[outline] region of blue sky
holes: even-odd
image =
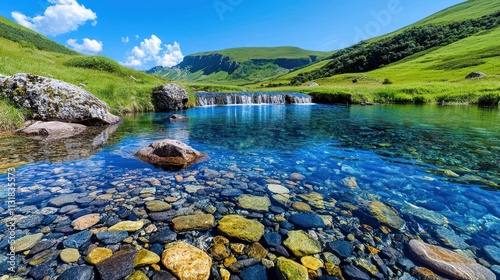
[[[135,69],[148,69],[157,65],[172,66],[182,61],[183,56],[199,52],[238,47],[275,46],[295,46],[311,50],[331,51],[351,45],[360,40],[385,34],[420,20],[436,12],[464,1],[460,0],[421,1],[413,0],[354,0],[350,1],[330,0],[150,0],[143,1],[131,0],[112,1],[108,0],[1,0],[0,11],[1,15],[39,32],[58,42],[85,54],[101,54]]]

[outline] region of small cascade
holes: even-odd
[[[289,104],[308,104],[312,103],[312,99],[309,95],[298,93],[285,93],[263,92],[250,93],[246,92],[223,93],[219,92],[214,93],[208,92],[196,92],[197,100],[197,106],[213,106],[236,105],[247,105],[270,104],[282,105]]]

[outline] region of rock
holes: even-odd
[[[19,253],[17,252],[22,252],[30,249],[34,246],[40,241],[43,236],[42,232],[37,234],[29,235],[27,235],[16,240],[15,239],[14,248],[14,252]]]
[[[469,74],[464,78],[467,79],[477,79],[481,78],[486,77],[486,74],[485,74],[481,72],[473,72]]]
[[[71,223],[71,224],[75,230],[83,230],[87,229],[91,227],[99,222],[101,218],[100,214],[89,214],[78,218]]]
[[[229,250],[225,244],[219,243],[215,243],[210,249],[210,253],[215,260],[219,261],[223,260],[227,258],[231,255],[231,251]]]
[[[284,242],[284,244],[295,256],[300,257],[308,255],[312,255],[321,252],[321,245],[319,241],[311,239],[305,232],[298,230],[300,231],[288,231],[288,238]]]
[[[477,263],[474,260],[468,259],[452,251],[436,246],[430,245],[415,239],[414,239],[409,242],[409,248],[411,253],[414,258],[423,263],[430,268],[455,278],[460,279],[494,280],[496,277],[491,271]]]
[[[168,210],[170,210],[172,207],[173,206],[165,202],[157,200],[153,200],[151,201],[147,201],[146,203],[146,207],[149,211],[154,212],[160,212]]]
[[[263,235],[264,239],[268,246],[275,247],[281,245],[282,240],[281,236],[277,233],[274,232],[270,232]]]
[[[295,225],[303,229],[322,228],[326,227],[325,226],[323,219],[319,216],[315,214],[309,213],[298,213],[300,214],[295,214],[290,217],[289,221]]]
[[[126,231],[108,231],[104,232],[100,232],[96,234],[97,239],[107,245],[115,244],[119,243],[128,237],[128,232]]]
[[[487,256],[496,263],[499,264],[500,264],[500,248],[496,246],[488,245],[483,248],[486,253]]]
[[[320,260],[314,257],[310,256],[305,256],[300,259],[302,264],[303,265],[307,268],[312,270],[315,271],[322,267],[323,267],[323,262]]]
[[[305,194],[301,194],[298,196],[309,203],[309,205],[310,205],[318,209],[324,209],[325,207],[325,203],[321,194],[314,192],[310,192],[312,193]]]
[[[251,267],[250,267],[243,270],[239,275],[242,280],[268,280],[267,276],[266,267],[261,265],[256,265]]]
[[[44,218],[43,216],[39,215],[34,215],[22,219],[17,222],[16,226],[20,229],[29,229],[34,228],[38,226],[43,222]]]
[[[156,111],[161,112],[175,111],[180,110],[187,109],[188,95],[187,91],[178,85],[174,84],[167,84],[154,88],[152,94],[152,101]]]
[[[172,220],[173,226],[175,231],[179,232],[191,230],[204,231],[208,230],[215,227],[215,219],[213,215],[209,214],[203,215],[193,215],[183,216],[177,217]]]
[[[148,146],[139,150],[135,155],[138,158],[143,161],[168,170],[179,170],[187,167],[206,157],[206,155],[177,140],[164,139],[166,140],[155,141]]]
[[[156,243],[165,244],[174,241],[177,237],[177,233],[174,232],[169,230],[161,230],[158,232],[154,232],[156,233],[151,234],[150,238],[150,242],[152,243]]]
[[[145,249],[141,249],[143,250],[138,251],[134,263],[134,267],[138,267],[138,266],[155,264],[160,262],[160,256],[155,253]]]
[[[72,263],[77,262],[80,258],[80,254],[78,250],[78,249],[71,248],[67,248],[62,250],[59,255],[62,261],[66,263]]]
[[[94,265],[110,257],[113,253],[110,249],[106,248],[97,247],[89,252],[89,253],[85,259],[86,262],[90,264]]]
[[[447,280],[444,278],[439,276],[429,269],[422,267],[414,266],[416,267],[411,268],[410,273],[411,271],[411,275],[418,279],[429,280]]]
[[[401,230],[405,227],[406,223],[403,219],[399,217],[399,215],[396,211],[385,204],[379,201],[369,202],[369,210],[371,214],[378,222],[397,230]]]
[[[162,264],[181,280],[207,280],[210,276],[212,260],[205,252],[195,247],[184,242],[174,242],[166,246],[165,250],[162,254]]]
[[[122,231],[135,232],[139,230],[144,226],[144,222],[141,220],[137,221],[123,221],[118,223],[114,225],[107,230],[111,231]]]
[[[370,273],[371,275],[376,276],[379,272],[377,268],[370,260],[362,258],[357,258],[355,259],[354,260],[354,264],[358,267],[362,268],[366,271]],[[412,264],[407,266],[403,265],[403,267],[405,267],[407,271],[412,267],[415,265],[410,261],[411,260],[405,259],[401,261],[403,262],[401,263],[408,263]]]
[[[307,85],[310,87],[318,87],[319,85],[319,84],[315,82],[312,82]]]
[[[73,248],[77,249],[81,247],[85,243],[89,242],[92,236],[92,232],[88,231],[84,231],[68,236],[67,239],[63,241],[63,244],[64,248]]]
[[[56,279],[60,280],[89,280],[93,279],[93,270],[91,267],[85,266],[76,266],[78,267],[73,267],[66,270]]]
[[[311,208],[307,203],[301,202],[294,202],[291,207],[295,210],[301,212],[312,212]]]
[[[174,115],[171,115],[169,119],[172,121],[182,121],[189,120],[189,117],[182,115],[176,114],[172,114]]]
[[[192,194],[193,194],[199,191],[200,190],[206,189],[204,188],[206,187],[199,185],[186,185],[185,188],[186,192]]]
[[[337,241],[330,242],[328,245],[333,252],[340,257],[345,258],[351,257],[353,253],[353,247],[351,243],[346,241],[345,241],[335,240]]]
[[[76,200],[86,195],[84,194],[78,193],[75,193],[71,194],[64,194],[57,197],[53,198],[49,201],[49,204],[56,207],[61,207],[70,204],[74,204]]]
[[[36,245],[31,248],[29,252],[29,255],[33,255],[43,251],[52,247],[58,242],[54,240],[45,240],[37,243],[36,244]]]
[[[284,207],[286,208],[290,207],[292,203],[290,199],[290,195],[288,194],[276,194],[272,196],[273,199]]]
[[[133,266],[137,251],[133,249],[129,249],[131,250],[119,251],[117,252],[110,257],[100,262],[95,265],[99,274],[101,279],[112,280],[116,280],[121,279],[129,275],[134,271]]]
[[[30,137],[35,136],[53,138],[60,138],[72,136],[76,135],[84,131],[87,127],[81,124],[71,123],[65,123],[56,121],[46,122],[38,121],[26,128],[16,130],[16,134]]]
[[[221,192],[221,196],[230,197],[237,197],[244,193],[242,192],[244,191],[237,189],[225,189]]]
[[[266,212],[269,211],[269,206],[271,206],[271,202],[267,196],[256,196],[244,194],[243,194],[238,197],[238,204],[241,208],[256,211],[262,211]]]
[[[128,280],[149,280],[149,277],[143,272],[139,270],[134,271],[127,279]]]
[[[119,122],[119,118],[109,113],[108,109],[108,105],[90,93],[77,86],[61,81],[31,74],[20,73],[8,78],[4,87],[3,92],[6,97],[19,107],[24,109],[31,113],[32,118],[36,120],[51,121],[60,121],[74,123],[79,123],[89,125],[107,125]]]
[[[365,273],[352,264],[350,264],[342,266],[342,270],[343,274],[344,275],[348,276],[348,279],[363,280],[369,280],[371,279],[369,275]]]
[[[347,177],[342,180],[342,184],[351,189],[359,189],[359,187],[357,183],[357,181],[355,177]]]
[[[259,243],[252,243],[252,244],[246,247],[244,253],[250,258],[258,258],[262,259],[266,257],[268,253],[268,251]]]
[[[229,266],[229,270],[235,273],[238,273],[261,262],[261,259],[255,258],[247,258],[249,259],[244,259],[237,261],[233,263]]]
[[[223,234],[227,236],[250,242],[258,242],[264,233],[264,225],[254,220],[247,219],[241,216],[237,215],[226,215],[219,221],[217,229]]]
[[[453,230],[443,227],[437,227],[436,231],[436,235],[439,240],[444,244],[452,248],[459,249],[465,249],[469,248],[469,246],[465,241],[463,238],[456,234]]]
[[[277,261],[277,273],[278,279],[283,280],[309,280],[307,268],[296,262],[292,260],[283,257],[279,257]]]
[[[41,264],[31,268],[28,274],[30,276],[35,280],[41,280],[48,276],[53,276],[54,274],[54,270],[46,264]]]
[[[413,216],[418,220],[426,222],[437,225],[445,225],[449,223],[448,219],[444,216],[443,215],[433,211],[428,210],[424,208],[408,203],[406,203],[405,207],[401,208],[401,213]]]
[[[289,189],[281,185],[275,184],[269,184],[268,183],[267,188],[271,193],[278,194],[288,194],[290,192]]]

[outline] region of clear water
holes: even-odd
[[[153,114],[130,117],[112,134],[102,149],[97,144],[79,154],[74,152],[69,158],[66,153],[71,147],[56,145],[42,145],[35,141],[15,137],[1,140],[0,157],[34,162],[17,168],[19,201],[30,194],[22,190],[40,186],[47,189],[62,185],[67,189],[90,186],[104,189],[111,188],[115,182],[124,180],[130,183],[141,176],[172,178],[172,174],[136,160],[133,155],[137,150],[155,140],[167,138],[180,140],[210,156],[210,160],[193,166],[188,170],[178,173],[202,176],[195,172],[206,168],[235,173],[235,180],[227,180],[227,184],[237,184],[238,180],[266,186],[265,180],[269,178],[285,181],[293,173],[299,173],[307,177],[302,183],[311,185],[314,190],[340,201],[355,205],[364,200],[379,200],[394,207],[403,213],[414,205],[448,220],[446,227],[452,229],[469,244],[481,248],[485,245],[500,245],[500,188],[496,187],[500,182],[500,111],[473,107],[386,106],[273,105],[235,106],[197,108],[180,113],[189,116],[189,121],[169,122],[169,114]],[[407,222],[407,233],[432,235],[437,225],[411,215],[400,214]],[[342,179],[355,176],[360,189],[352,189],[342,184]],[[0,175],[1,186],[5,186],[6,175]]]

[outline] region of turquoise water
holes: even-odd
[[[147,177],[174,179],[172,174],[139,161],[132,156],[137,150],[155,140],[167,138],[180,140],[209,155],[210,160],[195,165],[179,174],[205,180],[201,171],[209,169],[234,175],[216,183],[235,186],[256,184],[264,187],[269,179],[286,181],[293,172],[306,177],[299,185],[297,192],[308,192],[313,190],[336,200],[338,205],[353,205],[360,208],[364,201],[378,200],[395,208],[406,222],[405,232],[437,240],[436,233],[443,228],[449,229],[470,246],[500,245],[500,188],[496,187],[500,182],[500,111],[473,107],[389,106],[264,105],[256,106],[201,107],[180,113],[189,116],[189,121],[169,121],[170,114],[147,114],[126,118],[123,124],[110,137],[101,150],[99,145],[80,154],[66,155],[68,147],[58,149],[19,138],[2,141],[0,150],[11,158],[14,150],[22,160],[36,161],[17,168],[18,202],[30,197],[33,189],[43,192],[90,188],[92,191],[113,188],[119,182],[133,183]],[[342,182],[347,178],[355,178],[359,188],[351,188]],[[20,146],[46,150],[28,152]],[[3,187],[7,175],[0,175]],[[176,187],[173,179],[170,187]]]

